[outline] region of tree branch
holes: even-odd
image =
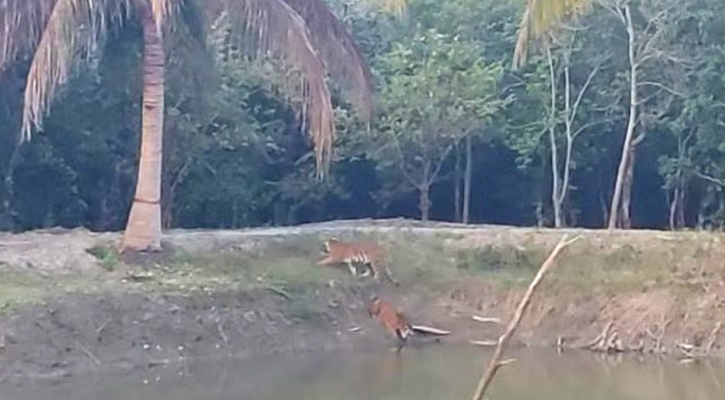
[[[566,117],[573,121],[576,115],[584,94],[590,85],[594,77],[598,72],[600,67],[604,62],[600,62],[593,68],[579,92],[572,107],[571,115]]]
[[[472,400],[482,400],[485,393],[498,369],[502,366],[512,362],[509,360],[502,361],[504,349],[520,323],[524,313],[528,307],[534,292],[541,282],[545,274],[554,266],[556,258],[563,249],[581,238],[581,236],[577,236],[572,239],[568,239],[567,235],[564,235],[543,263],[539,271],[529,286],[505,332],[499,339],[497,348],[486,370],[479,381],[478,386]]]
[[[642,81],[637,84],[638,87],[641,86],[643,87],[650,86],[656,87],[673,95],[684,98],[686,97],[686,95],[671,88],[663,84],[658,82],[648,81]]]
[[[725,181],[722,180],[708,175],[706,175],[698,171],[694,171],[693,174],[698,177],[702,179],[715,184],[721,187],[725,187]]]

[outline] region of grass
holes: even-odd
[[[320,234],[260,239],[256,245],[243,250],[228,250],[204,254],[179,253],[159,265],[151,267],[155,279],[144,283],[120,284],[122,262],[113,247],[97,246],[86,251],[96,257],[105,272],[98,277],[79,276],[40,278],[34,272],[22,273],[6,268],[0,269],[0,308],[37,300],[49,295],[72,291],[91,292],[139,290],[184,292],[201,287],[209,289],[232,289],[275,288],[293,296],[311,286],[329,283],[332,279],[344,285],[354,281],[345,267],[323,267],[315,264],[321,258],[322,242],[331,235]],[[725,251],[717,236],[685,235],[662,241],[654,234],[623,238],[598,234],[584,238],[566,250],[560,259],[560,264],[547,279],[546,291],[565,291],[569,293],[609,293],[665,288],[676,290],[681,293],[702,289],[703,282],[722,276]],[[339,234],[337,238],[377,240],[390,249],[389,265],[394,275],[405,285],[413,284],[442,291],[471,276],[477,276],[500,288],[519,288],[527,285],[550,250],[552,234],[525,231],[518,239],[509,237],[496,238],[475,247],[455,247],[456,242],[466,239],[465,235],[454,236],[442,234],[418,236],[402,231],[376,235]]]
[[[113,271],[117,267],[120,262],[120,256],[115,246],[109,245],[97,245],[85,250],[90,254],[94,256],[99,262],[102,268],[108,271]]]

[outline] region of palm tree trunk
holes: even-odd
[[[165,58],[162,33],[153,14],[149,0],[135,0],[135,7],[143,27],[144,49],[143,63],[144,79],[141,143],[139,169],[135,195],[123,239],[122,250],[149,251],[157,251],[161,249],[161,211],[160,206],[161,188],[164,105],[164,70]]]

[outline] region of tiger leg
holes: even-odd
[[[384,266],[385,273],[388,279],[396,286],[400,286],[400,284],[395,278],[389,268],[387,264]]]
[[[346,262],[350,272],[353,276],[357,275],[357,271],[354,265],[352,260],[347,260],[347,262]]]
[[[368,263],[370,262],[362,264],[365,268],[364,267],[364,272],[360,275],[363,277],[369,277],[372,269],[373,274],[373,278],[375,275],[375,271],[373,268],[372,263]]]
[[[396,352],[399,353],[402,351],[406,344],[407,340],[401,334],[400,330],[396,330],[397,341],[397,345]]]

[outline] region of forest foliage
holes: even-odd
[[[725,141],[721,138],[725,123],[725,17],[719,1],[601,0],[587,13],[530,47],[527,65],[513,72],[510,66],[523,4],[509,0],[412,0],[404,15],[390,15],[357,0],[328,0],[332,9],[351,31],[370,64],[378,86],[374,123],[362,123],[343,96],[335,95],[338,138],[329,177],[317,180],[314,156],[294,112],[270,83],[287,73],[263,62],[251,60],[221,40],[210,40],[210,48],[199,51],[181,35],[169,45],[162,203],[164,227],[226,228],[300,223],[327,219],[396,216],[517,225],[606,227],[626,133],[631,128],[630,164],[624,165],[620,225],[651,228],[720,227],[725,223]],[[21,105],[27,59],[13,65],[0,77],[0,230],[23,230],[54,226],[84,226],[96,230],[122,230],[132,200],[136,174],[140,122],[141,72],[140,27],[130,22],[107,38],[102,56],[79,65],[32,141],[20,144]]]

